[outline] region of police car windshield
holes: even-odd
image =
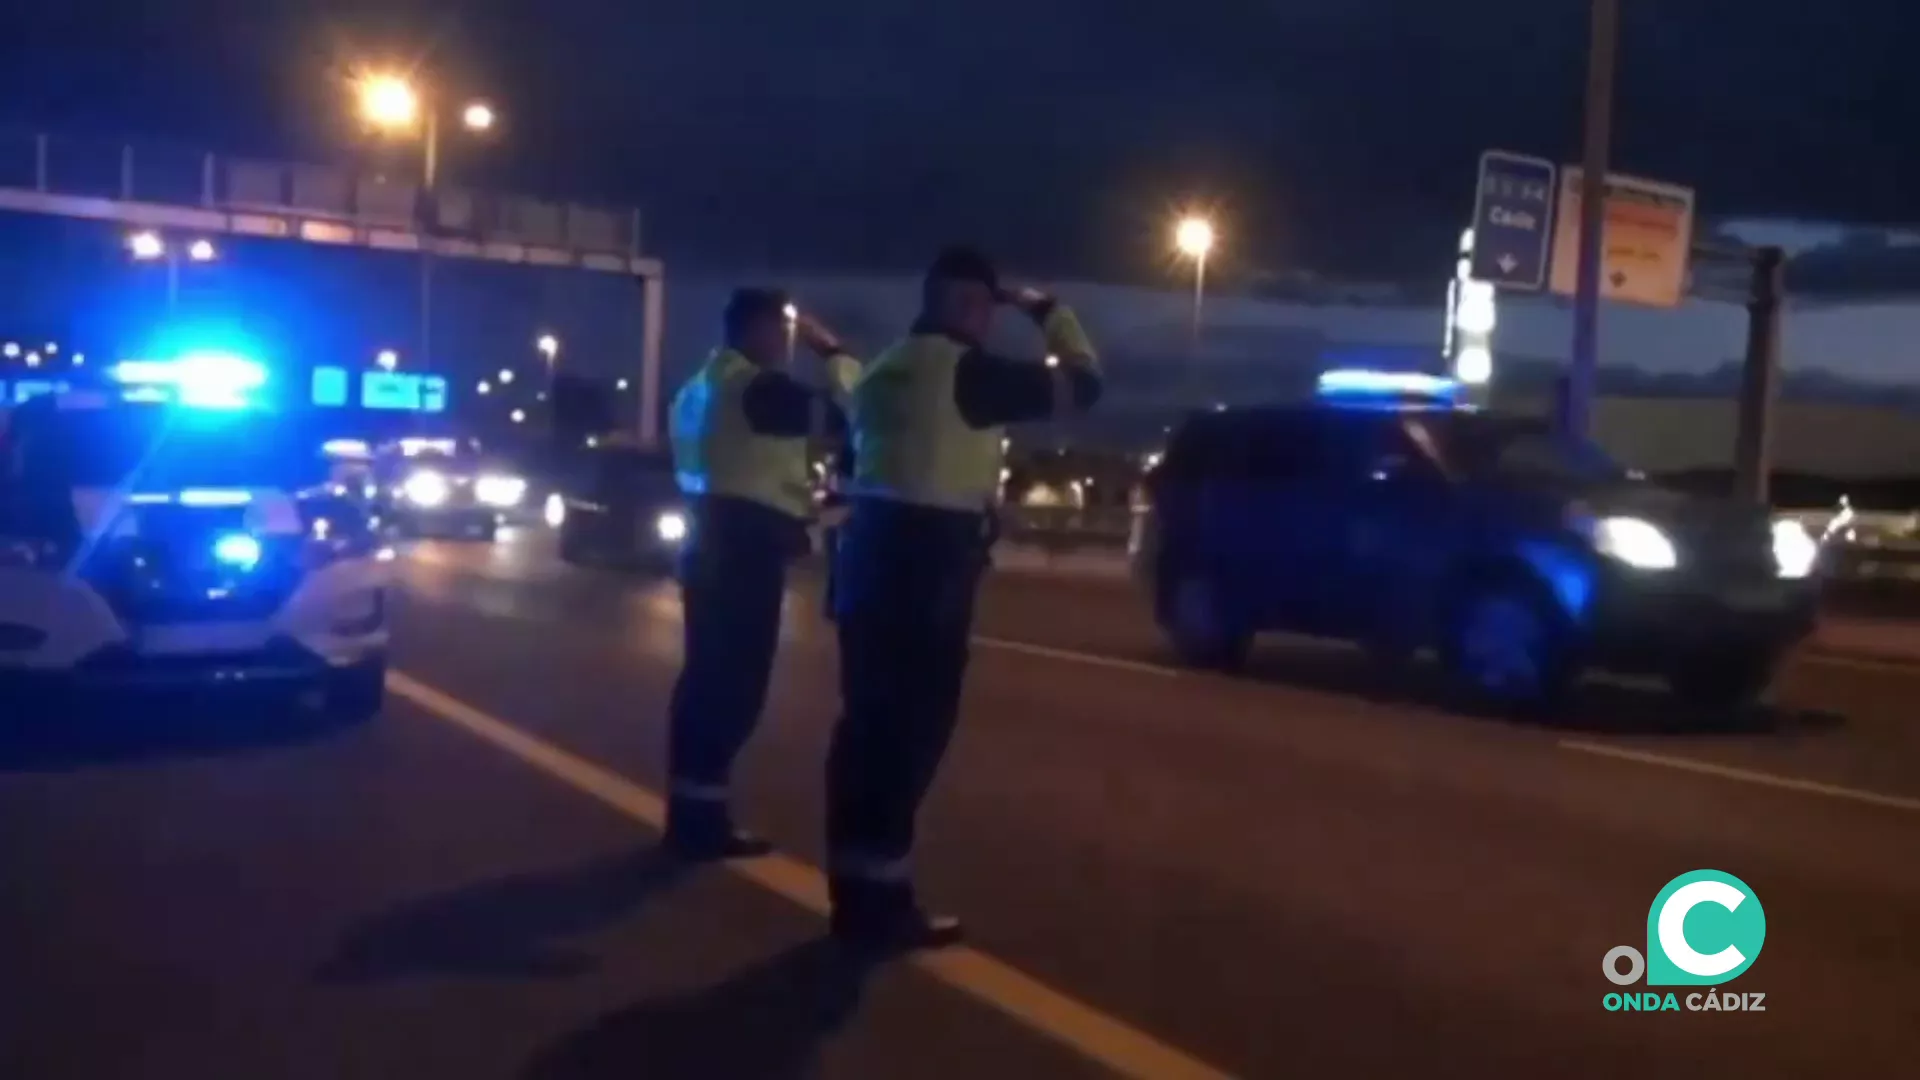
[[[317,442],[303,426],[284,417],[234,413],[202,414],[157,407],[65,410],[45,415],[42,422],[20,433],[20,468],[77,488],[135,487],[142,490],[167,491],[199,487],[225,487],[301,489],[324,481],[327,467]]]
[[[1459,413],[1416,420],[1415,427],[1432,439],[1438,455],[1454,471],[1470,477],[1508,479],[1587,487],[1627,482],[1629,472],[1593,442],[1562,439],[1543,421]]]

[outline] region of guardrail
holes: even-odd
[[[416,177],[393,171],[241,158],[159,144],[116,142],[41,133],[0,132],[0,209],[42,211],[56,203],[69,216],[120,218],[136,208],[144,224],[199,228],[197,219],[177,215],[213,211],[236,218],[236,232],[285,237],[295,227],[299,238],[318,242],[353,243],[342,229],[367,233],[373,246],[403,246],[412,230],[473,247],[472,255],[493,257],[490,246],[521,248],[510,260],[624,270],[641,257],[639,214],[630,208],[598,207],[446,185],[427,191]]]

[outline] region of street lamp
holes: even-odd
[[[422,172],[423,206],[430,206],[437,188],[439,165],[439,129],[437,104],[421,91],[412,80],[394,73],[371,73],[356,82],[360,114],[369,127],[388,134],[410,133],[419,126],[423,153]],[[431,336],[432,252],[423,243],[420,262],[420,358],[430,368],[432,356]],[[469,132],[484,132],[493,128],[496,118],[492,107],[476,101],[464,107],[460,120]],[[429,212],[423,210],[423,220]]]
[[[481,395],[486,395],[491,393],[491,384],[484,379],[476,384],[476,392]]]
[[[134,259],[140,261],[153,261],[164,257],[166,253],[166,246],[160,235],[150,230],[133,233],[128,239],[129,251]]]
[[[462,118],[464,126],[470,131],[479,132],[490,131],[495,125],[496,115],[491,106],[483,102],[473,102],[465,107]]]
[[[167,307],[170,312],[177,306],[180,284],[181,251],[177,246],[169,244],[160,233],[150,230],[142,230],[128,235],[127,246],[131,257],[138,262],[164,262],[166,269]],[[186,258],[195,263],[211,263],[217,259],[219,253],[211,240],[200,238],[190,242],[185,248]]]
[[[503,369],[498,372],[498,381],[503,385],[510,385],[514,380],[515,376],[513,371],[509,369]]]
[[[524,410],[515,408],[510,415],[511,422],[515,424],[520,424],[524,422],[526,418]]]
[[[1215,228],[1210,220],[1203,216],[1189,214],[1179,220],[1174,229],[1174,245],[1179,254],[1192,260],[1194,267],[1194,289],[1192,298],[1189,349],[1189,379],[1195,375],[1199,357],[1203,311],[1206,264],[1217,240]]]
[[[548,362],[552,363],[556,357],[560,347],[559,339],[550,332],[539,336],[536,342],[536,346]]]
[[[361,79],[359,90],[360,107],[363,118],[372,126],[385,130],[398,130],[412,127],[419,117],[421,105],[418,93],[408,79],[392,74],[374,74]]]

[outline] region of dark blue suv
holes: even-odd
[[[1315,403],[1197,413],[1177,428],[1147,484],[1151,507],[1132,544],[1136,574],[1147,584],[1158,621],[1185,660],[1229,670],[1242,663],[1255,633],[1283,631],[1354,641],[1389,663],[1432,649],[1453,678],[1485,700],[1502,706],[1552,707],[1587,667],[1664,676],[1678,692],[1702,705],[1736,707],[1762,694],[1780,663],[1814,627],[1820,547],[1797,522],[1775,521],[1765,507],[1683,495],[1644,481],[1590,444],[1566,441],[1540,418],[1498,415],[1454,406],[1439,382],[1343,380],[1329,374]]]

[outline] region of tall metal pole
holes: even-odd
[[[1763,247],[1753,253],[1748,342],[1743,368],[1735,451],[1736,496],[1764,504],[1769,500],[1771,422],[1779,367],[1779,328],[1784,289],[1785,253],[1778,247]]]
[[[1603,237],[1605,184],[1609,163],[1619,20],[1619,0],[1591,0],[1591,22],[1582,179],[1578,263],[1571,359],[1568,381],[1565,419],[1568,435],[1584,438],[1589,432],[1598,363],[1598,314]]]
[[[437,114],[430,103],[425,112],[423,135],[423,193],[421,221],[420,293],[419,313],[420,317],[419,343],[422,366],[432,371],[432,265],[431,238],[437,218],[437,186],[439,147],[439,132]]]
[[[1188,366],[1189,392],[1195,398],[1194,407],[1199,409],[1203,404],[1197,391],[1201,389],[1199,374],[1203,320],[1206,261],[1208,253],[1201,250],[1195,257],[1195,271],[1188,350]]]

